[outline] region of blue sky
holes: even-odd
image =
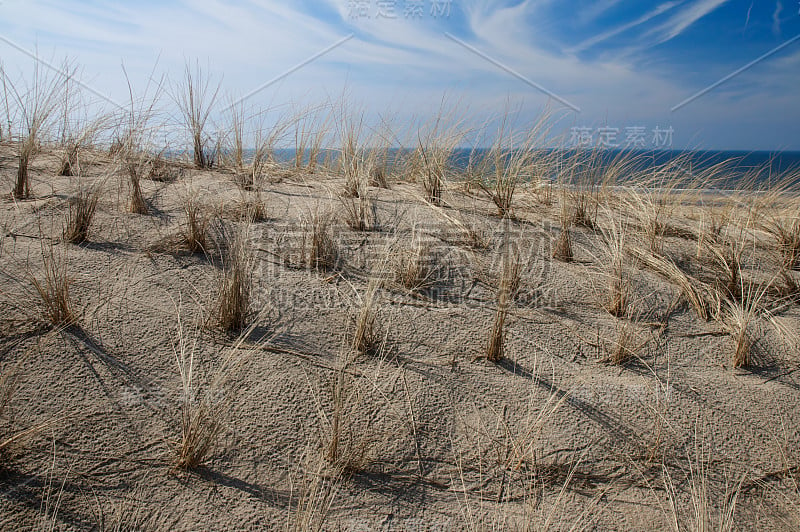
[[[797,1],[671,0],[652,3],[628,0],[568,1],[403,0],[241,1],[202,0],[161,2],[2,0],[0,4],[0,37],[53,61],[68,56],[81,65],[82,80],[97,91],[123,103],[127,97],[122,63],[136,88],[142,89],[153,70],[177,81],[186,60],[197,60],[217,80],[221,80],[226,100],[244,95],[352,35],[348,40],[248,99],[249,106],[292,109],[345,96],[353,108],[405,124],[413,117],[427,117],[443,106],[456,107],[476,125],[512,107],[521,125],[548,107],[559,119],[557,130],[569,136],[572,127],[619,129],[618,141],[624,141],[626,127],[673,129],[674,148],[800,150],[800,38],[800,5]],[[5,41],[0,41],[0,57],[7,72],[22,72],[30,67],[31,59]],[[781,45],[785,46],[700,97],[674,110],[676,105]]]

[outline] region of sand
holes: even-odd
[[[551,250],[560,230],[558,192],[549,203],[539,189],[521,186],[514,199],[514,220],[501,221],[487,195],[450,182],[441,208],[424,202],[420,185],[391,179],[389,189],[369,187],[377,218],[375,231],[354,232],[342,220],[341,178],[326,172],[272,171],[259,187],[269,218],[247,228],[253,254],[251,326],[240,339],[210,327],[225,253],[192,254],[169,245],[184,228],[184,200],[192,195],[211,219],[210,231],[241,226],[234,212],[243,196],[229,171],[184,169],[176,182],[141,181],[152,215],[127,214],[128,189],[112,158],[96,153],[81,177],[57,177],[58,159],[47,152],[34,159],[31,200],[3,199],[0,211],[0,369],[20,377],[2,417],[2,439],[34,428],[3,451],[0,467],[0,528],[5,529],[235,530],[260,529],[400,530],[586,529],[611,530],[698,529],[698,507],[714,527],[748,530],[796,530],[799,526],[800,371],[797,342],[786,332],[800,329],[798,302],[769,294],[751,328],[754,343],[751,367],[732,368],[733,340],[721,320],[701,320],[675,284],[626,255],[623,273],[630,289],[625,317],[617,318],[603,308],[605,240],[614,226],[625,233],[625,246],[647,246],[635,213],[615,194],[602,199],[595,228],[572,227],[575,262],[555,262]],[[433,286],[418,294],[388,282],[375,293],[380,346],[377,353],[355,357],[350,348],[353,322],[372,278],[389,270],[389,251],[411,247],[424,241],[433,261]],[[181,346],[194,354],[195,400],[217,394],[222,430],[204,464],[188,472],[172,467],[181,431],[182,391],[178,360]],[[696,258],[703,208],[688,200],[674,206],[667,221],[687,234],[660,238],[664,254],[698,279],[711,276],[709,261]],[[56,328],[45,319],[30,276],[42,280],[47,253],[66,264],[78,324]],[[509,247],[521,257],[521,281],[506,320],[505,358],[496,364],[482,359],[496,310],[498,276]],[[306,268],[297,261],[306,223],[317,212],[333,212],[332,236],[340,251],[339,263],[329,272]],[[85,183],[103,183],[99,205],[86,242],[78,245],[60,241],[71,197]],[[754,225],[742,261],[742,278],[763,283],[774,281],[780,259],[768,234]],[[12,149],[0,147],[0,190],[11,190],[16,170]],[[631,359],[620,365],[607,363],[622,330],[630,334]],[[334,420],[339,420],[341,441],[337,463],[326,461]],[[465,226],[483,235],[487,249],[466,246]],[[725,234],[735,235],[748,211],[734,209]],[[224,383],[213,387],[220,367],[225,368]]]

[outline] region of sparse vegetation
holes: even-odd
[[[16,134],[18,163],[15,183],[12,196],[17,199],[25,199],[31,195],[29,172],[30,165],[40,148],[41,141],[46,138],[57,114],[64,88],[64,78],[61,74],[51,72],[37,61],[33,65],[33,76],[30,84],[20,81],[16,82],[7,78],[5,71],[1,71],[6,97],[7,114],[9,112],[9,97],[17,112],[17,124],[19,130]],[[65,61],[63,70],[70,73],[67,77],[74,76],[74,67]]]
[[[194,470],[203,465],[217,446],[226,428],[227,416],[241,386],[237,381],[239,369],[248,361],[248,353],[242,350],[243,335],[239,337],[234,345],[227,350],[218,366],[205,383],[198,382],[200,367],[196,358],[197,332],[190,329],[186,330],[180,317],[182,310],[178,304],[176,311],[178,315],[177,336],[173,350],[180,377],[180,440],[174,444],[173,471],[181,471]]]
[[[77,194],[69,200],[69,211],[66,226],[64,232],[64,241],[77,244],[85,242],[88,237],[89,231],[97,206],[101,189],[98,187],[87,187],[79,190]]]
[[[187,250],[193,253],[207,253],[210,249],[209,226],[209,220],[203,207],[194,196],[188,196],[184,203],[183,208],[185,219],[185,223],[183,231],[183,240]]]
[[[321,104],[288,119],[236,106],[220,145],[208,133],[216,91],[193,69],[184,103],[205,102],[180,120],[195,151],[172,144],[169,109],[162,110],[156,94],[135,97],[113,128],[74,148],[83,129],[39,127],[29,187],[36,201],[7,201],[0,227],[0,488],[13,495],[0,500],[0,521],[8,528],[231,528],[233,514],[240,528],[453,528],[520,530],[634,527],[697,529],[796,528],[796,509],[780,505],[798,499],[796,373],[798,346],[797,193],[767,169],[748,173],[755,181],[719,192],[729,176],[724,166],[691,168],[689,154],[661,166],[641,155],[616,158],[599,150],[543,149],[538,133],[486,126],[489,139],[442,116],[398,135],[384,116],[376,127],[364,114]],[[23,89],[0,102],[0,165],[10,185],[18,176]],[[81,98],[61,97],[51,116],[89,125]],[[713,422],[705,442],[694,419]],[[466,169],[464,141],[489,148],[473,150]],[[131,216],[118,211],[126,207],[154,216]],[[24,439],[31,453],[10,452]]]
[[[226,332],[238,332],[246,328],[251,311],[252,271],[254,262],[248,233],[249,227],[244,225],[233,234],[223,234],[222,239],[227,242],[219,289],[214,316],[217,325]]]
[[[210,78],[204,75],[198,63],[192,68],[188,62],[185,66],[183,80],[175,89],[176,93],[174,97],[182,115],[185,129],[191,138],[193,151],[193,159],[195,167],[199,169],[206,169],[214,166],[218,155],[218,147],[209,146],[211,140],[205,130],[209,116],[217,99],[219,87],[212,87]]]
[[[507,241],[501,276],[498,283],[497,294],[497,307],[486,350],[486,359],[492,362],[498,362],[504,358],[505,324],[509,310],[512,304],[520,282],[521,264],[520,259],[511,249]]]
[[[339,252],[338,247],[331,234],[331,215],[327,213],[322,213],[318,209],[312,213],[304,225],[301,253],[301,262],[311,268],[322,271],[334,269],[339,261]]]
[[[54,245],[48,245],[43,243],[41,251],[42,268],[40,274],[28,273],[30,282],[40,299],[40,308],[39,312],[42,319],[56,327],[68,327],[74,325],[79,321],[70,292],[71,281],[68,270],[68,262],[66,250],[59,253]]]
[[[354,352],[360,355],[375,355],[379,352],[382,345],[382,339],[378,324],[378,300],[380,283],[376,281],[371,281],[368,286],[365,293],[360,298],[360,304],[355,316],[351,346]]]

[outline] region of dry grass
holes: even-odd
[[[183,207],[185,218],[185,225],[183,231],[183,242],[188,250],[192,253],[207,253],[210,249],[209,226],[209,220],[202,205],[200,205],[195,196],[188,196],[184,202]]]
[[[366,190],[362,190],[355,197],[351,196],[344,196],[340,197],[340,201],[343,208],[343,215],[345,223],[352,229],[356,231],[371,231],[376,227],[377,221],[377,210],[374,202]]]
[[[765,229],[772,235],[775,240],[783,261],[784,268],[791,270],[800,268],[800,217],[795,216],[794,218],[788,217],[776,217],[766,224]]]
[[[172,183],[180,179],[185,173],[184,168],[177,164],[168,160],[163,154],[157,154],[150,162],[149,167],[146,171],[146,178],[149,180],[162,183]]]
[[[415,237],[412,244],[407,247],[398,249],[393,252],[389,261],[392,274],[393,281],[408,290],[419,293],[428,290],[436,283],[437,271],[431,251],[428,245],[422,242],[420,238]]]
[[[233,234],[223,234],[222,239],[229,243],[226,247],[218,297],[213,315],[216,325],[224,331],[229,332],[239,332],[247,326],[250,314],[252,283],[252,272],[254,264],[254,259],[249,238],[248,226],[244,225]]]
[[[654,254],[650,251],[632,247],[630,250],[633,256],[642,264],[678,287],[684,299],[692,306],[698,317],[704,320],[712,319],[719,315],[721,308],[721,299],[719,294],[716,290],[681,270],[672,260],[659,254]]]
[[[733,343],[730,356],[730,365],[735,368],[748,368],[754,363],[753,353],[759,320],[764,316],[768,315],[762,306],[763,300],[767,290],[767,286],[757,287],[754,283],[741,281],[740,298],[735,300],[726,299],[720,321],[722,325],[729,334]]]
[[[631,266],[628,262],[626,255],[626,237],[629,231],[625,221],[619,219],[611,213],[607,213],[608,223],[600,226],[603,247],[598,258],[601,264],[601,274],[605,282],[605,289],[601,296],[602,307],[612,315],[618,317],[623,317],[628,309],[630,290],[630,270]]]
[[[328,428],[327,440],[324,445],[323,455],[328,464],[334,467],[336,472],[356,472],[362,470],[370,461],[368,443],[357,434],[353,433],[354,420],[350,414],[352,409],[357,405],[360,400],[357,388],[354,384],[350,371],[351,361],[344,356],[332,379],[331,388],[331,411],[327,416],[322,415],[327,422]]]
[[[634,359],[639,358],[639,353],[647,342],[642,340],[636,330],[634,325],[626,320],[617,324],[616,338],[611,341],[605,342],[604,349],[607,354],[601,361],[613,365],[623,365]]]
[[[216,100],[219,90],[219,85],[213,89],[210,84],[211,80],[204,75],[198,64],[192,69],[188,62],[185,66],[183,81],[177,85],[174,99],[180,110],[186,130],[190,135],[192,143],[194,164],[196,168],[205,169],[213,167],[219,150],[209,148],[210,139],[204,131],[210,114]]]
[[[360,306],[355,316],[351,346],[354,352],[360,355],[367,355],[371,356],[379,353],[383,344],[378,325],[378,300],[380,284],[377,280],[372,280],[368,285],[366,291],[360,298]]]
[[[710,467],[712,460],[712,453],[695,428],[694,441],[694,456],[688,456],[688,471],[686,481],[688,483],[691,497],[688,506],[682,503],[676,485],[665,465],[662,476],[669,503],[667,516],[670,528],[675,532],[700,532],[709,531],[730,532],[740,529],[736,522],[737,507],[744,482],[747,476],[746,472],[738,476],[738,480],[732,482],[726,478],[724,490],[715,490],[711,479],[713,471]]]
[[[502,273],[498,283],[497,307],[486,350],[486,359],[492,362],[498,362],[504,358],[505,323],[510,308],[520,284],[521,264],[519,256],[511,251],[507,241]]]
[[[191,338],[187,337],[181,318],[181,309],[178,303],[176,310],[178,319],[177,328],[177,340],[173,348],[176,363],[179,371],[181,396],[180,403],[180,440],[173,444],[173,471],[183,471],[196,469],[204,464],[218,444],[221,437],[225,430],[225,423],[232,405],[242,384],[238,371],[249,359],[250,354],[241,348],[247,333],[241,334],[218,363],[216,369],[204,385],[198,384],[198,374],[199,368],[195,357],[198,332],[194,331]]]
[[[332,216],[327,213],[321,213],[317,208],[304,224],[301,262],[311,268],[322,271],[333,270],[339,262],[339,249],[331,234]]]
[[[290,508],[293,508],[289,516],[286,529],[296,532],[304,532],[308,531],[321,532],[331,526],[327,522],[334,502],[341,487],[341,475],[327,475],[329,465],[324,461],[309,456],[300,463],[296,476],[300,476],[299,481],[292,480]]]
[[[532,184],[539,177],[538,173],[545,174],[549,159],[540,149],[549,130],[549,113],[543,113],[536,123],[522,134],[512,131],[509,113],[506,112],[494,137],[494,141],[488,153],[472,159],[477,159],[477,167],[472,173],[478,173],[477,183],[495,204],[499,217],[513,216],[513,200],[516,190],[520,183]]]
[[[98,187],[88,187],[86,188],[81,188],[75,196],[70,199],[69,206],[69,211],[66,226],[64,230],[63,237],[66,242],[78,244],[85,242],[88,237],[89,231],[97,206],[101,189]]]
[[[363,116],[354,119],[347,117],[342,118],[342,129],[340,133],[342,145],[339,157],[341,170],[345,180],[344,188],[342,193],[344,197],[353,198],[359,197],[366,192],[368,183],[368,170],[364,156],[364,148],[360,145],[363,128]]]
[[[447,126],[450,119],[444,110],[440,110],[439,114],[432,123],[421,128],[417,132],[414,143],[417,147],[407,161],[408,167],[407,172],[411,181],[421,182],[426,201],[436,206],[441,206],[443,199],[443,195],[447,187],[448,175],[451,171],[453,153],[463,137],[465,133],[458,131],[458,125]]]
[[[572,262],[574,258],[571,233],[572,218],[569,212],[567,193],[563,193],[562,197],[559,221],[561,226],[558,239],[553,250],[553,258],[562,262]]]
[[[131,155],[124,165],[129,181],[130,191],[129,213],[144,215],[149,214],[150,209],[144,197],[141,185],[141,170],[139,161],[134,159]]]
[[[260,190],[257,190],[251,194],[243,193],[242,198],[236,205],[233,210],[233,214],[237,219],[251,223],[260,223],[270,220],[270,212],[268,207],[263,198]]]
[[[2,74],[7,107],[9,103],[9,96],[17,114],[16,119],[20,129],[12,135],[18,137],[18,162],[16,180],[12,193],[15,199],[24,199],[30,196],[29,166],[39,150],[40,144],[48,135],[62,100],[66,80],[76,75],[76,68],[65,62],[60,72],[53,72],[36,60],[33,65],[33,74],[30,83],[23,81],[15,82],[9,78],[4,70],[0,72]],[[68,73],[65,77],[61,72]],[[7,113],[12,114],[8,108]]]
[[[28,273],[30,282],[40,298],[40,315],[47,322],[57,327],[67,327],[77,324],[78,316],[70,295],[70,288],[71,280],[68,274],[68,263],[66,249],[58,256],[53,245],[42,244],[41,254],[43,267],[42,278],[37,277],[32,272]]]
[[[741,240],[737,243],[732,243],[728,242],[721,244],[707,243],[706,248],[708,256],[711,266],[717,271],[717,276],[714,280],[714,287],[722,296],[731,300],[738,300],[742,297],[741,290],[741,267],[742,255],[744,250],[743,241]]]

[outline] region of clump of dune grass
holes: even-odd
[[[736,478],[726,478],[724,491],[717,492],[713,489],[710,468],[713,458],[713,450],[703,441],[703,437],[696,428],[694,432],[694,456],[687,456],[688,470],[685,480],[689,487],[691,496],[689,508],[684,508],[680,503],[675,483],[666,464],[662,464],[662,476],[669,503],[667,516],[670,528],[674,532],[697,531],[705,531],[732,532],[740,529],[736,521],[736,513],[738,504],[748,472],[744,471]]]
[[[294,165],[296,170],[304,169],[309,173],[315,173],[322,148],[328,135],[332,117],[327,105],[309,107],[295,114],[297,118],[293,119],[295,132],[295,158]]]
[[[395,250],[392,254],[390,265],[392,272],[393,281],[408,290],[419,293],[431,288],[436,283],[436,270],[430,248],[418,238],[414,238],[412,245]]]
[[[420,143],[419,152],[422,163],[423,172],[420,178],[424,189],[426,200],[435,205],[441,205],[446,181],[446,177],[445,172],[447,167],[450,154],[445,149],[427,148]]]
[[[708,242],[706,248],[711,265],[716,272],[716,277],[713,281],[715,287],[723,297],[733,300],[739,300],[741,297],[741,266],[742,256],[744,249],[744,241],[741,236],[738,242],[726,242],[719,244]]]
[[[242,350],[243,339],[247,334],[242,334],[223,356],[216,369],[202,386],[198,381],[198,366],[195,358],[197,338],[196,330],[192,338],[188,338],[182,323],[180,305],[177,305],[177,340],[173,348],[176,363],[179,372],[181,397],[180,402],[180,439],[174,443],[172,463],[174,471],[195,470],[204,464],[217,445],[225,429],[225,423],[231,406],[242,383],[237,373],[247,360],[248,354]]]
[[[223,233],[220,237],[227,243],[223,257],[223,264],[218,295],[212,316],[216,325],[225,332],[239,332],[247,326],[250,313],[252,285],[252,274],[254,259],[248,236],[248,226],[244,225],[233,234]]]
[[[377,211],[374,202],[366,190],[362,190],[355,197],[351,196],[344,196],[339,198],[343,208],[343,215],[345,223],[352,229],[356,231],[370,231],[375,227],[377,220]]]
[[[561,225],[559,235],[553,250],[553,258],[562,262],[572,262],[574,258],[571,233],[571,227],[573,220],[570,214],[568,204],[567,195],[565,192],[562,197],[559,220]]]
[[[58,257],[53,245],[42,244],[42,270],[41,277],[29,272],[30,282],[40,298],[40,312],[43,319],[56,327],[68,327],[74,325],[78,322],[78,315],[74,308],[74,304],[70,295],[70,288],[71,280],[68,273],[68,263],[66,249]]]
[[[10,96],[18,114],[17,123],[19,130],[14,136],[18,138],[18,164],[15,184],[12,192],[14,199],[24,199],[29,197],[31,193],[30,189],[29,166],[39,151],[41,142],[47,137],[58,109],[64,89],[64,80],[74,77],[76,69],[67,62],[63,65],[63,69],[56,73],[46,69],[39,61],[34,61],[31,83],[20,81],[15,83],[4,71],[0,71],[6,91],[6,100]],[[60,73],[67,72],[67,76]]]
[[[782,258],[784,267],[789,270],[800,269],[800,217],[795,216],[794,218],[781,218],[777,217],[765,226],[767,230],[774,238]]]
[[[447,212],[446,208],[430,204],[431,208],[459,232],[458,244],[477,251],[484,251],[490,247],[490,239],[485,230],[476,224],[471,222],[462,215]]]
[[[326,529],[328,525],[327,521],[341,486],[341,475],[336,474],[332,475],[327,474],[326,462],[309,454],[298,466],[296,474],[291,476],[291,490],[289,506],[292,510],[289,516],[286,529],[296,532],[304,532],[311,531],[320,532]],[[298,480],[294,480],[294,476],[299,476]]]
[[[496,133],[491,147],[487,153],[478,157],[478,172],[481,177],[476,182],[497,207],[498,216],[505,217],[513,215],[513,198],[520,183],[532,183],[537,177],[537,169],[546,162],[545,154],[538,149],[549,129],[548,124],[549,114],[543,114],[532,127],[526,127],[523,134],[513,131],[508,111],[506,112]]]
[[[144,215],[149,214],[150,209],[147,202],[144,197],[141,185],[141,169],[138,161],[129,160],[125,163],[124,167],[129,179],[130,190],[129,213]]]
[[[601,361],[612,365],[624,365],[633,359],[638,358],[640,350],[644,347],[645,342],[640,339],[633,324],[626,321],[617,323],[616,338],[604,344],[606,355]]]
[[[178,180],[184,173],[183,168],[167,160],[163,153],[158,153],[150,162],[149,166],[146,171],[146,178],[152,181],[164,183],[172,183]]]
[[[118,163],[120,172],[127,180],[130,192],[128,207],[129,213],[149,215],[150,209],[142,190],[141,181],[148,173],[154,150],[153,139],[159,129],[153,122],[163,88],[163,77],[159,80],[150,78],[141,97],[136,97],[129,79],[126,74],[129,96],[129,104],[124,111],[119,129],[116,133],[110,151]]]
[[[352,410],[362,399],[350,373],[350,362],[341,363],[334,375],[332,385],[332,406],[331,411],[327,417],[329,433],[323,451],[324,460],[339,474],[353,473],[363,470],[371,460],[369,441],[361,434],[357,434],[353,429],[356,421],[352,418]]]
[[[720,321],[724,329],[729,333],[732,343],[730,358],[731,366],[735,368],[747,368],[753,364],[753,350],[755,346],[756,329],[762,317],[770,318],[769,314],[763,307],[763,302],[768,286],[758,287],[752,282],[746,282],[742,280],[739,292],[742,296],[738,299],[726,299]]]
[[[388,369],[383,360],[373,360],[374,373],[368,376],[367,369],[355,366],[358,355],[348,348],[340,351],[332,376],[326,379],[328,386],[325,394],[316,398],[321,436],[318,456],[327,467],[318,469],[329,479],[341,479],[366,470],[390,441],[394,447],[405,438],[407,421],[401,421],[402,427],[394,423],[389,424],[397,406],[390,403],[400,379],[388,379],[384,377]]]
[[[247,194],[243,194],[241,199],[234,208],[234,213],[238,219],[251,223],[259,223],[270,220],[269,209],[263,198],[260,190],[257,190],[253,193]]]
[[[331,234],[332,219],[330,214],[315,210],[304,224],[301,254],[301,261],[307,266],[316,270],[325,271],[335,268],[339,260],[339,249]]]
[[[504,259],[503,268],[498,284],[497,306],[494,319],[486,349],[486,359],[492,362],[498,362],[504,358],[505,324],[509,310],[520,284],[521,264],[519,256],[511,251],[507,246]]]
[[[582,227],[592,230],[596,229],[596,220],[600,210],[601,202],[601,192],[614,185],[619,177],[627,173],[633,163],[630,157],[621,151],[611,162],[605,161],[606,152],[599,147],[588,151],[582,150],[577,150],[563,155],[553,156],[552,164],[558,169],[559,181],[569,193],[573,210],[572,221],[575,226]]]
[[[242,102],[234,102],[227,107],[230,112],[226,148],[221,152],[221,156],[225,157],[225,163],[233,169],[233,179],[237,186],[244,191],[250,191],[255,190],[266,173],[267,169],[275,164],[274,155],[275,144],[282,137],[289,126],[289,122],[283,118],[279,118],[276,122],[269,126],[264,122],[265,112],[261,110],[245,117],[245,108]],[[245,158],[245,143],[247,138],[252,138],[252,151]]]
[[[421,183],[425,200],[437,207],[442,204],[448,176],[451,171],[453,154],[464,135],[457,122],[451,120],[450,113],[441,108],[438,115],[429,125],[424,125],[418,130],[413,142],[417,147],[407,161],[409,180]]]
[[[364,158],[364,149],[360,144],[363,127],[363,114],[356,119],[345,116],[342,120],[341,140],[342,144],[340,154],[340,167],[345,180],[342,194],[346,197],[355,198],[365,193],[367,189],[368,170]]]
[[[216,100],[220,87],[212,88],[210,78],[204,75],[198,64],[192,69],[188,62],[185,66],[183,80],[176,88],[175,100],[181,112],[184,127],[191,137],[193,150],[193,160],[196,168],[205,169],[213,167],[216,161],[217,152],[209,146],[210,139],[205,132],[207,122]]]
[[[69,200],[69,210],[66,226],[64,230],[63,237],[66,242],[78,244],[85,242],[87,240],[90,226],[96,211],[100,191],[99,187],[88,187],[80,189],[76,195]]]
[[[220,155],[222,163],[233,167],[237,175],[244,174],[245,132],[245,111],[243,101],[236,101],[231,99],[230,103],[227,108],[229,114],[228,133],[227,142],[224,149]]]
[[[354,352],[360,355],[374,355],[378,353],[382,345],[382,339],[378,325],[378,309],[377,307],[380,283],[375,280],[371,280],[365,292],[360,298],[360,305],[355,317],[351,346]]]
[[[60,158],[59,168],[57,173],[61,176],[77,176],[81,174],[81,154],[94,144],[94,142],[107,127],[113,118],[111,114],[102,113],[90,119],[83,114],[85,110],[78,85],[73,78],[70,76],[65,78],[62,92],[63,96],[61,107],[61,119],[58,150]]]
[[[370,186],[388,189],[389,187],[388,181],[386,176],[387,174],[385,167],[376,164],[376,165],[370,167],[369,174],[369,178],[368,182]]]
[[[183,240],[186,247],[191,253],[205,253],[210,249],[209,245],[210,241],[209,234],[209,220],[205,213],[203,208],[194,196],[190,196],[184,201],[183,208],[185,219],[185,223],[183,231]]]
[[[653,253],[651,249],[643,250],[635,246],[630,248],[631,254],[644,266],[678,287],[683,297],[692,307],[699,318],[707,321],[719,315],[721,308],[721,299],[718,291],[686,273],[674,263],[671,259],[660,254]]]
[[[626,313],[629,302],[630,285],[629,270],[631,266],[628,262],[626,256],[626,233],[628,229],[626,223],[615,218],[613,214],[609,214],[608,224],[600,227],[603,246],[599,259],[601,263],[602,275],[606,286],[601,295],[601,306],[612,315],[618,317],[623,317]]]

